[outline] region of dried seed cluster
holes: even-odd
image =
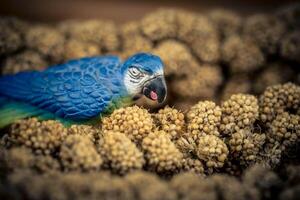
[[[167,76],[172,75],[182,76],[183,75],[189,75],[187,68],[190,68],[195,66],[191,63],[196,62],[190,53],[190,50],[184,44],[179,42],[175,40],[167,40],[162,42],[153,50],[153,54],[160,56],[164,63],[165,67],[164,71]]]
[[[125,59],[131,56],[137,52],[151,52],[153,47],[153,46],[152,42],[148,39],[140,35],[129,35],[131,36],[127,36],[124,38],[129,38],[124,40],[123,45],[124,52],[121,53],[121,57]]]
[[[259,153],[260,153],[262,149],[266,139],[266,135],[262,133],[256,133],[249,129],[240,129],[240,130],[232,134],[226,143],[228,145],[231,155],[240,161],[242,165],[248,165],[252,163],[254,163],[260,159],[260,157]]]
[[[57,63],[61,61],[63,56],[64,50],[64,45],[65,39],[63,34],[57,30],[52,27],[50,27],[42,25],[36,25],[38,26],[34,26],[30,27],[26,34],[25,38],[26,44],[29,48],[37,51],[46,56],[50,57],[51,60]]]
[[[227,147],[225,143],[219,138],[217,136],[211,135],[207,135],[200,137],[198,141],[196,152],[198,158],[203,161],[208,168],[221,168],[224,164],[227,158],[229,152]]]
[[[300,87],[294,84],[290,83],[280,85],[276,85],[268,87],[260,97],[259,101],[260,107],[260,117],[263,122],[269,122],[273,121],[275,117],[279,114],[281,114],[286,111],[288,112],[291,111],[297,113],[299,113],[300,99]]]
[[[6,55],[14,52],[18,50],[24,46],[24,42],[23,38],[25,33],[26,33],[28,26],[28,24],[16,18],[10,17],[2,17],[0,20],[1,33],[0,34],[0,55]]]
[[[174,81],[171,86],[173,89],[175,94],[182,98],[193,99],[191,98],[201,99],[214,98],[217,88],[221,85],[223,80],[220,67],[215,65],[211,65],[207,64],[203,65],[199,65],[195,62],[190,65],[191,70],[188,71],[188,75],[184,78]]]
[[[259,69],[264,64],[265,60],[264,55],[256,44],[246,39],[236,35],[227,38],[224,42],[221,48],[222,58],[230,67],[230,70],[232,73],[249,72]]]
[[[67,60],[79,58],[91,56],[95,56],[100,54],[100,51],[98,45],[92,43],[92,44],[80,41],[81,40],[72,39],[68,39],[70,40],[66,41],[64,49],[64,60]]]
[[[60,165],[59,162],[52,157],[48,155],[39,155],[35,156],[31,150],[25,147],[14,147],[6,150],[2,149],[1,155],[0,162],[2,166],[1,169],[6,168],[4,169],[8,172],[17,171],[15,170],[25,169],[27,170],[30,169],[38,171],[36,172],[47,173],[61,170],[60,169]]]
[[[185,122],[184,118],[184,114],[176,109],[168,107],[163,108],[165,109],[161,109],[157,112],[159,113],[154,114],[154,118],[156,122],[156,126],[157,126],[171,136],[171,139],[175,139],[179,137],[182,133],[184,130]]]
[[[72,126],[68,128],[68,134],[71,135],[81,135],[89,137],[92,142],[93,140],[94,144],[102,135],[101,130],[96,127],[91,126],[87,125],[72,125]]]
[[[185,158],[194,157],[196,153],[197,143],[196,138],[194,138],[188,134],[184,134],[183,136],[179,138],[175,141],[174,142],[177,148],[183,153],[184,157]]]
[[[150,168],[160,173],[165,172],[174,172],[182,167],[182,160],[183,156],[181,152],[177,149],[175,145],[171,140],[167,133],[163,131],[154,131],[144,138],[142,144],[142,148],[145,152],[145,157]]]
[[[69,20],[71,21],[66,21],[60,24],[59,29],[69,38],[73,38],[77,40],[81,41],[85,43],[93,44],[97,45],[99,49],[101,49],[105,51],[114,51],[118,49],[119,47],[118,31],[116,25],[110,21],[92,20],[81,21]]]
[[[14,147],[8,150],[2,149],[0,149],[1,153],[0,161],[2,166],[1,167],[2,171],[3,169],[3,168],[8,171],[12,171],[20,169],[26,169],[31,167],[34,163],[34,157],[30,149],[23,147]]]
[[[168,38],[172,38],[176,37],[177,33],[177,26],[176,22],[177,18],[177,14],[176,10],[167,9],[161,9],[144,17],[141,22],[141,29],[144,34],[149,38],[154,41],[160,40]]]
[[[27,50],[23,52],[7,58],[3,66],[2,73],[5,74],[12,74],[17,73],[22,71],[35,70],[40,70],[45,69],[48,65],[48,64],[42,56],[41,54],[35,51],[29,50]]]
[[[191,46],[192,51],[196,54],[198,58],[204,62],[214,63],[218,61],[220,57],[219,50],[220,43],[216,27],[215,27],[207,17],[202,15],[199,15],[183,11],[178,13],[177,21],[178,25],[178,38],[184,41]]]
[[[215,9],[217,10],[212,10],[209,14],[208,12],[208,16],[215,25],[220,35],[223,39],[235,34],[238,34],[240,31],[242,23],[242,19],[241,18],[238,14],[228,10],[222,9]]]
[[[130,171],[143,168],[144,163],[144,159],[143,154],[129,138],[124,134],[119,132],[107,131],[101,139],[98,149],[104,160],[109,166],[114,171],[118,173],[123,174],[127,173]]]
[[[171,189],[167,183],[167,182],[163,181],[156,176],[150,173],[146,172],[140,172],[134,172],[129,174],[125,177],[125,181],[123,181],[123,185],[125,183],[124,182],[128,184],[132,191],[132,192],[136,198],[136,199],[147,200],[169,200],[176,199],[176,193]]]
[[[263,151],[262,151],[259,159],[258,160],[265,166],[269,168],[274,168],[277,166],[279,166],[282,160],[284,152],[285,152],[284,146],[280,146],[282,145],[280,143],[276,141],[272,143],[272,140],[269,139],[268,136],[267,136]]]
[[[132,141],[137,142],[141,142],[141,140],[147,136],[151,131],[153,127],[153,120],[151,116],[147,111],[147,110],[134,106],[132,107],[122,108],[114,111],[110,116],[103,119],[102,124],[102,128],[104,132],[109,130],[118,131],[123,133],[129,137]]]
[[[195,53],[197,57],[206,62],[214,62],[218,61],[219,57],[218,46],[219,48],[219,39],[216,28],[215,28],[207,17],[184,11],[180,10],[168,9],[162,9],[145,16],[140,23],[140,29],[141,33],[154,42],[161,41],[167,39],[177,39],[182,41],[188,44]]]
[[[216,194],[210,190],[209,184],[210,186],[211,184],[207,182],[204,183],[205,178],[204,180],[202,177],[196,176],[192,173],[182,173],[175,176],[174,177],[170,182],[170,187],[176,191],[177,191],[178,196],[184,199],[202,199],[200,198],[206,199],[212,199],[216,198]],[[201,192],[201,197],[200,197],[199,192]]]
[[[256,120],[258,119],[258,114],[259,116],[258,109],[259,111],[258,101],[256,97],[252,95],[242,94],[235,94],[237,95],[232,95],[229,99],[223,102],[221,107],[222,113],[222,118],[220,128],[223,134],[231,134],[234,132],[244,128],[251,127],[255,121]]]
[[[257,14],[247,18],[244,23],[245,23],[243,27],[243,35],[253,41],[268,54],[273,54],[278,50],[279,42],[283,34],[285,33],[286,29],[285,24],[278,18],[272,15],[262,14]]]
[[[58,122],[53,120],[39,122],[36,118],[29,118],[31,119],[20,120],[11,126],[11,130],[8,136],[7,141],[7,145],[20,146],[25,146],[31,149],[38,154],[50,154],[57,150],[66,137],[67,135],[67,130],[62,124]]]
[[[299,115],[295,115],[284,112],[284,113],[277,115],[273,121],[272,122],[267,134],[268,140],[269,142],[273,143],[273,144],[277,142],[281,144],[282,148],[292,146],[298,143],[300,138],[300,117]]]
[[[41,173],[48,173],[57,172],[61,170],[61,165],[58,160],[49,155],[37,155],[36,157],[35,155],[34,161],[33,168],[37,171]]]
[[[122,49],[121,56],[126,59],[128,57],[137,52],[141,52],[142,51],[146,52],[150,52],[154,46],[151,40],[144,35],[143,35],[141,30],[140,29],[140,23],[135,21],[132,21],[121,26],[121,31],[120,29],[122,41]]]
[[[220,124],[221,120],[221,108],[214,103],[215,102],[207,101],[201,101],[195,105],[191,108],[187,114],[187,130],[192,137],[197,138],[198,138],[204,135],[214,135],[219,136],[219,133],[218,128]]]
[[[182,162],[183,162],[183,171],[189,172],[201,175],[204,175],[204,167],[201,161],[197,159],[192,159],[194,158],[186,157],[188,158],[184,158]]]
[[[68,135],[67,137],[62,144],[59,153],[59,157],[64,170],[68,171],[77,170],[87,171],[95,169],[95,170],[99,168],[103,162],[101,157],[97,152],[97,151],[94,145],[88,136],[80,135],[74,134],[76,135]]]

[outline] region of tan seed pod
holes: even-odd
[[[137,171],[130,173],[124,177],[124,181],[123,184],[128,184],[132,192],[134,197],[141,200],[171,200],[176,199],[176,192],[169,187],[168,182],[165,181],[161,179],[156,175],[155,174],[143,171]]]
[[[68,134],[71,135],[81,135],[89,137],[92,142],[93,140],[94,144],[102,135],[102,133],[100,129],[99,128],[87,125],[72,125],[72,126],[68,128]]]
[[[221,106],[222,114],[222,118],[220,128],[223,134],[229,134],[229,135],[240,129],[246,128],[248,127],[252,127],[254,122],[258,119],[259,115],[258,110],[259,110],[258,101],[256,97],[252,95],[244,94],[236,94],[231,96],[228,100],[224,101]]]
[[[278,49],[279,43],[282,36],[285,32],[286,31],[286,27],[284,23],[278,18],[272,15],[264,14],[258,14],[250,16],[249,17],[245,19],[245,21],[243,25],[243,35],[251,40],[261,48],[265,53],[270,54],[275,54]]]
[[[219,34],[222,38],[225,38],[235,34],[238,34],[240,31],[242,23],[242,18],[236,13],[232,11],[224,9],[215,9],[208,13],[209,20],[210,18],[212,22],[215,25],[218,30]]]
[[[61,146],[59,154],[60,161],[64,170],[67,171],[72,171],[76,170],[81,171],[88,171],[95,170],[99,169],[103,161],[100,155],[98,154],[96,149],[93,143],[88,136],[75,134],[76,135],[69,135],[64,141]]]
[[[183,133],[185,124],[184,118],[184,114],[178,110],[167,106],[163,109],[160,109],[157,113],[153,115],[155,120],[156,124],[159,128],[160,129],[164,131],[171,136],[172,141],[173,140],[179,137]]]
[[[60,123],[56,121],[52,120],[44,121],[40,122],[35,118],[30,118],[28,119],[20,120],[13,124],[12,123],[11,129],[7,138],[8,145],[19,146],[25,146],[31,149],[38,154],[50,154],[56,152],[59,147],[66,137],[67,135],[67,129]]]
[[[182,167],[182,160],[183,156],[181,152],[177,149],[175,145],[171,140],[169,136],[166,132],[162,131],[153,131],[155,132],[151,132],[148,136],[143,139],[142,145],[142,149],[143,149],[145,153],[145,157],[147,161],[147,164],[150,169],[159,173],[166,172],[175,172]]]
[[[28,32],[27,32],[25,37],[26,45],[30,48],[39,52],[45,56],[49,57],[53,63],[61,62],[63,57],[64,47],[65,38],[63,34],[57,30],[55,28],[42,25],[37,25],[29,28]]]
[[[260,158],[259,153],[263,150],[263,146],[266,140],[266,134],[255,132],[250,129],[240,129],[240,130],[232,134],[226,143],[229,149],[232,156],[232,158],[234,158],[238,160],[240,165],[247,166],[256,162],[259,162]]]
[[[47,155],[37,155],[39,156],[35,156],[34,160],[33,169],[34,169],[41,173],[46,173],[57,172],[61,170],[61,167],[59,161],[51,156]]]
[[[63,55],[65,61],[72,59],[80,58],[82,57],[95,56],[100,54],[100,51],[98,45],[92,43],[84,42],[74,39],[70,39],[66,41],[65,46],[64,57]]]
[[[285,84],[280,84],[268,87],[260,97],[259,101],[260,109],[260,119],[264,122],[270,123],[274,120],[276,116],[290,110],[293,112],[297,113],[300,107],[300,87],[292,83],[287,83]]]
[[[162,39],[171,38],[175,37],[177,34],[177,23],[176,25],[177,12],[176,10],[168,9],[161,9],[149,14],[144,17],[141,21],[141,29],[144,34],[153,41],[162,40]]]
[[[129,172],[135,170],[141,169],[143,167],[145,160],[144,162],[143,154],[129,138],[125,134],[118,132],[111,131],[107,131],[103,136],[100,141],[99,145],[98,150],[102,156],[107,165],[108,164],[112,171],[120,174],[124,174]]]
[[[219,138],[213,135],[205,135],[201,137],[200,137],[197,142],[197,148],[196,150],[197,156],[200,160],[204,162],[206,167],[208,168],[208,172],[210,173],[214,168],[222,168],[228,156],[229,151],[225,143]]]
[[[188,47],[182,43],[181,43],[176,40],[167,40],[160,43],[159,44],[153,51],[154,54],[160,56],[160,57],[163,61],[165,66],[164,71],[166,76],[175,75],[179,77],[184,75],[188,75],[189,71],[188,69],[191,67],[196,66],[192,63],[196,61],[195,60],[191,54],[191,53]]]
[[[35,70],[41,70],[45,69],[48,65],[47,61],[43,57],[40,53],[30,50],[25,50],[24,52],[8,57],[5,61],[2,71],[3,74],[14,74],[22,71]]]
[[[199,175],[204,176],[204,167],[201,161],[197,159],[193,159],[193,158],[188,157],[183,159],[183,171],[191,172]]]
[[[171,88],[175,94],[182,98],[189,99],[204,99],[213,98],[215,95],[219,86],[223,83],[223,76],[220,67],[215,65],[204,64],[200,65],[194,61],[189,67],[190,69],[186,75],[186,76],[171,83]]]
[[[192,137],[197,138],[207,134],[210,135],[214,135],[218,136],[219,134],[218,128],[220,124],[222,111],[221,113],[221,108],[214,103],[215,102],[207,101],[200,101],[189,110],[187,114],[187,129],[188,133],[192,135]]]
[[[182,11],[177,13],[178,33],[178,38],[183,41],[187,43],[195,53],[200,60],[204,62],[215,63],[220,59],[220,55],[219,50],[220,43],[218,35],[218,32],[216,28],[206,16],[196,14],[184,11]]]
[[[253,71],[254,71],[262,67],[265,62],[265,58],[262,52],[257,44],[249,40],[244,38],[237,35],[232,35],[225,40],[221,48],[222,60],[229,65],[230,72],[233,73],[239,73],[243,72],[247,73]]]
[[[103,132],[111,130],[113,131],[117,131],[123,133],[129,137],[133,142],[135,142],[139,143],[145,137],[150,133],[153,127],[153,120],[151,116],[146,109],[140,108],[137,106],[131,106],[133,107],[122,108],[115,110],[110,116],[106,117],[102,120],[102,128]]]
[[[282,146],[286,147],[290,147],[295,145],[299,142],[300,138],[300,116],[291,114],[284,112],[284,113],[277,115],[274,120],[273,120],[267,133],[268,140],[272,143],[279,142]]]
[[[2,17],[0,20],[0,27],[1,31],[0,36],[0,55],[7,55],[14,52],[18,50],[24,46],[24,42],[23,37],[27,30],[28,26],[28,24],[16,18],[12,17]]]
[[[66,36],[86,43],[90,43],[98,46],[99,48],[109,52],[115,51],[119,48],[120,44],[120,42],[118,36],[118,31],[117,26],[113,23],[109,21],[94,20],[78,21],[74,20],[70,20],[64,22],[59,25],[59,30],[61,30]]]

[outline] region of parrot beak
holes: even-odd
[[[165,80],[163,76],[158,76],[146,82],[144,85],[142,92],[145,96],[153,101],[158,101],[156,102],[161,103],[165,101],[167,93],[167,89]]]

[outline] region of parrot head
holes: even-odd
[[[163,63],[159,57],[148,53],[139,53],[132,56],[126,60],[123,64],[121,69],[123,74],[125,87],[130,95],[136,100],[143,96],[155,102],[159,103],[163,103],[166,98],[167,93],[167,89],[163,69]]]

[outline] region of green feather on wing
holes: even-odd
[[[91,125],[99,123],[102,117],[112,112],[116,109],[121,107],[130,105],[133,103],[130,97],[123,97],[115,100],[109,105],[105,112],[100,115],[99,116],[86,121],[75,121],[63,119],[56,116],[52,113],[29,104],[9,99],[4,97],[0,97],[0,129],[5,127],[21,119],[32,117],[36,117],[40,120],[49,120],[51,119],[60,121],[63,125],[67,127],[73,124],[84,124]]]
[[[59,119],[49,112],[31,105],[24,103],[0,97],[0,128],[3,128],[13,123],[18,120],[31,117],[36,117],[40,120],[46,120],[53,119],[61,121],[61,122],[66,125],[70,125],[73,123],[72,122],[64,120],[65,119]]]

